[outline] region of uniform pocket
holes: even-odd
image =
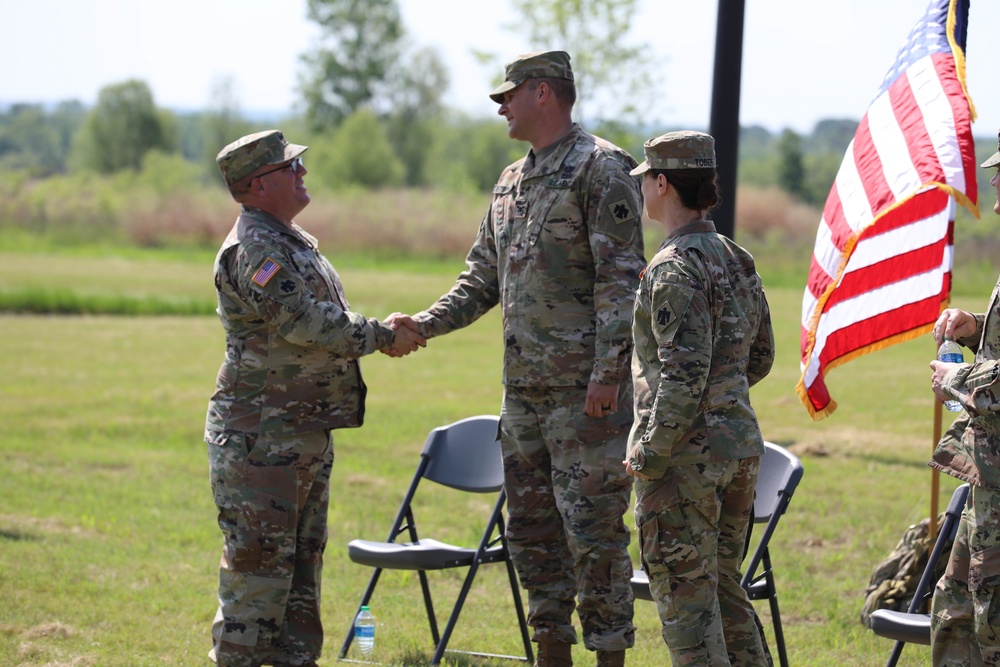
[[[294,544],[290,528],[295,522],[295,507],[290,501],[275,496],[246,488],[238,489],[216,486],[215,500],[219,513],[219,524],[225,536],[225,556],[230,568],[237,571],[248,573],[280,574],[282,570],[290,567],[287,557],[291,555]]]
[[[996,619],[1000,618],[1000,595],[998,595],[997,586],[1000,581],[1000,546],[984,550],[973,552],[970,559],[969,588],[973,595],[976,610],[974,630],[982,646],[992,646],[996,644],[996,639],[1000,634],[1000,627],[996,623]]]
[[[990,588],[996,588],[1000,580],[1000,546],[971,553],[969,580],[969,587],[971,591],[976,592]]]
[[[663,626],[663,636],[671,647],[678,649],[694,647],[703,643],[706,629],[705,620],[714,590],[706,580],[705,562],[695,546],[684,510],[684,503],[679,503],[652,517],[640,526],[641,555],[644,570],[649,574],[651,590],[657,601]]]

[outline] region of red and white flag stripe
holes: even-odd
[[[801,333],[802,375],[797,390],[813,419],[822,419],[836,408],[824,382],[825,371],[858,356],[925,333],[946,304],[950,294],[955,198],[977,215],[974,144],[971,133],[972,108],[964,87],[964,35],[956,42],[956,24],[964,30],[968,0],[933,0],[927,14],[918,24],[857,129],[827,200],[818,231],[802,307]]]

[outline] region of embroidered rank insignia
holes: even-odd
[[[266,286],[276,273],[281,269],[280,265],[270,258],[268,258],[252,277],[252,282],[262,287]]]
[[[608,204],[609,211],[616,223],[619,224],[630,221],[636,216],[633,212],[627,199],[622,199]]]

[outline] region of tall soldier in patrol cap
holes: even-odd
[[[931,622],[932,664],[936,666],[979,665],[1000,665],[1000,480],[1000,284],[998,280],[985,312],[976,315],[953,307],[943,311],[933,327],[933,336],[938,346],[947,337],[974,351],[972,363],[930,362],[932,391],[939,400],[958,400],[964,409],[939,442],[932,457],[931,466],[971,485],[966,509],[962,514],[945,574],[939,581],[933,594]],[[1000,216],[1000,137],[998,133],[998,150],[980,167],[995,170],[990,182],[997,193],[993,211]]]
[[[765,666],[769,664],[752,606],[741,584],[740,570],[764,445],[758,422],[750,401],[750,388],[768,374],[774,361],[774,339],[768,304],[751,254],[717,232],[707,213],[719,203],[713,137],[702,132],[671,132],[644,143],[645,161],[631,173],[641,176],[646,214],[663,225],[668,235],[641,278],[634,311],[632,376],[635,395],[635,416],[625,468],[636,477],[636,517],[642,560],[661,619],[661,631],[674,666]]]
[[[538,649],[537,665],[564,667],[572,664],[571,645],[578,642],[571,615],[578,611],[586,648],[597,653],[598,665],[621,665],[634,640],[629,533],[623,521],[632,485],[621,464],[632,418],[629,373],[632,304],[639,274],[645,264],[640,216],[642,205],[637,182],[628,173],[637,164],[627,152],[586,132],[570,118],[576,95],[569,54],[561,50],[522,55],[506,66],[505,81],[490,95],[507,121],[509,137],[531,143],[527,155],[503,170],[463,272],[450,292],[413,318],[426,338],[443,335],[472,323],[497,304],[501,305],[505,346],[504,395],[500,425],[509,518],[507,532],[512,558],[529,598],[529,620]]]
[[[319,251],[315,240],[292,220],[309,204],[302,155],[308,147],[288,143],[277,129],[248,135],[225,147],[216,158],[231,193],[243,207],[214,264],[219,313],[226,336],[226,353],[208,409],[205,434],[209,455],[211,484],[224,541],[219,577],[219,607],[213,626],[212,659],[222,667],[312,666],[320,656],[323,642],[320,606],[322,559],[327,536],[329,481],[334,459],[331,429],[362,426],[366,391],[357,358],[381,349],[399,357],[425,342],[418,334],[352,313],[335,269]]]

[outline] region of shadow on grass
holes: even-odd
[[[40,539],[38,536],[19,532],[0,529],[0,540],[16,542],[21,541],[36,541]]]
[[[821,460],[834,457],[848,459],[854,459],[890,467],[901,467],[913,469],[922,469],[929,468],[930,452],[926,459],[914,459],[895,456],[890,452],[867,452],[854,449],[832,452],[824,446],[813,446],[805,445],[797,448],[795,439],[767,439],[771,442],[790,451],[803,460]]]

